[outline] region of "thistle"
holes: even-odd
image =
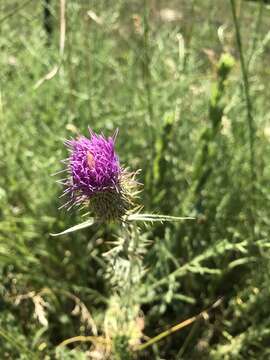
[[[119,230],[115,241],[111,242],[111,249],[104,254],[107,266],[106,277],[111,286],[111,294],[108,304],[108,308],[104,316],[103,337],[102,342],[95,342],[94,349],[100,353],[101,358],[123,360],[132,359],[135,347],[141,343],[143,324],[143,319],[140,309],[140,303],[145,294],[141,286],[142,280],[146,273],[143,264],[143,259],[148,243],[147,238],[141,233],[138,222],[171,221],[177,221],[190,218],[183,218],[165,215],[145,214],[140,213],[141,206],[136,206],[135,202],[138,192],[138,184],[135,179],[136,173],[132,173],[121,167],[118,156],[115,151],[116,132],[112,137],[106,138],[102,134],[98,135],[89,129],[90,138],[80,136],[76,139],[68,140],[64,143],[69,148],[70,156],[66,160],[68,177],[62,181],[66,188],[63,195],[68,196],[69,200],[64,206],[70,208],[76,205],[86,208],[94,217],[57,234],[51,234],[54,236],[67,234],[90,226],[97,222],[117,221],[119,225]]]
[[[115,151],[115,144],[117,132],[111,137],[105,138],[103,134],[97,135],[89,128],[90,138],[80,136],[76,139],[64,141],[70,152],[70,157],[66,160],[67,166],[68,177],[61,182],[67,187],[63,194],[69,196],[69,200],[64,206],[70,208],[75,205],[86,207],[93,215],[96,220],[103,221],[120,221],[135,205],[134,201],[137,192],[136,190],[137,186],[134,173],[130,173],[120,166],[119,159]]]

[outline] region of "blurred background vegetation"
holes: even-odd
[[[94,334],[94,324],[101,325],[109,291],[105,278],[105,268],[101,255],[111,237],[111,230],[95,228],[53,239],[49,233],[63,230],[81,221],[78,213],[57,209],[64,203],[59,197],[62,190],[51,175],[63,168],[60,160],[68,156],[62,142],[80,132],[86,135],[88,126],[109,136],[118,126],[117,149],[121,162],[133,170],[141,168],[140,181],[145,185],[141,200],[146,211],[180,216],[193,215],[197,220],[174,225],[160,225],[147,229],[147,235],[151,242],[145,260],[147,272],[141,285],[147,295],[143,298],[141,306],[144,316],[143,332],[151,337],[208,307],[222,296],[222,305],[210,312],[209,316],[137,354],[138,359],[269,359],[270,325],[269,233],[270,217],[270,116],[269,103],[270,9],[266,1],[235,1],[237,23],[233,22],[231,1],[191,0],[113,0],[60,0],[0,0],[0,125],[0,273],[0,359],[95,359],[89,343],[78,343],[65,347],[57,347],[62,341],[73,336]],[[237,24],[240,32],[248,83],[244,84],[237,40]]]

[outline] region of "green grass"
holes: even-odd
[[[270,9],[259,2],[235,1],[249,85],[249,97],[253,112],[252,124],[247,121],[246,85],[242,85],[241,65],[230,1],[122,1],[67,1],[65,50],[58,74],[38,86],[39,81],[59,63],[59,3],[53,1],[51,7],[53,30],[49,40],[43,26],[43,7],[41,1],[6,1],[0,3],[0,126],[0,270],[2,280],[0,286],[0,346],[3,359],[86,359],[90,346],[87,342],[75,347],[56,348],[59,343],[70,337],[92,335],[91,324],[84,318],[81,306],[75,316],[73,312],[77,297],[87,308],[101,330],[109,292],[104,261],[101,255],[108,247],[105,241],[112,240],[111,229],[91,228],[57,238],[50,237],[50,233],[59,232],[82,221],[78,213],[57,209],[64,203],[59,197],[62,190],[51,175],[62,168],[60,160],[68,156],[62,142],[80,132],[86,135],[88,126],[109,136],[118,126],[117,151],[123,164],[134,170],[142,168],[139,180],[145,185],[141,198],[145,211],[176,216],[195,216],[197,220],[178,224],[158,225],[145,229],[151,242],[144,261],[147,272],[141,287],[145,295],[141,305],[145,318],[144,334],[151,337],[207,308],[222,296],[222,305],[210,313],[210,318],[170,336],[153,347],[137,353],[140,359],[267,359],[269,355],[269,260],[270,168],[269,85],[270,75],[268,63],[270,47],[269,23]],[[230,54],[236,62],[223,79],[220,72],[222,53]],[[164,10],[170,8],[175,19],[170,21]],[[86,14],[90,10],[99,17],[97,22]],[[38,308],[35,304],[40,297],[44,300]]]

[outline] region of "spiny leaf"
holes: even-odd
[[[94,218],[91,218],[86,221],[77,225],[74,226],[62,232],[53,234],[49,234],[52,236],[58,236],[63,235],[80,230],[88,227],[92,226],[95,222]]]
[[[132,214],[127,217],[127,220],[130,221],[139,221],[152,222],[157,221],[162,222],[166,222],[170,221],[170,222],[186,220],[191,220],[196,218],[192,217],[178,217],[165,215],[151,214],[147,214],[135,213],[137,214]]]

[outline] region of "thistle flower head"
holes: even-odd
[[[63,195],[70,194],[70,199],[66,205],[88,205],[94,216],[102,220],[113,220],[121,218],[131,206],[132,202],[132,190],[134,190],[135,184],[134,177],[127,173],[120,165],[118,157],[115,151],[115,144],[116,134],[112,137],[106,138],[102,135],[98,135],[89,129],[90,134],[90,138],[81,136],[76,139],[68,140],[65,143],[71,153],[67,161],[68,165],[67,168],[69,175],[63,184],[67,187]]]
[[[70,189],[73,195],[90,197],[100,191],[116,188],[119,182],[119,178],[121,171],[119,161],[114,149],[114,140],[116,139],[111,137],[107,139],[102,135],[97,135],[90,130],[91,138],[89,139],[82,136],[75,140],[67,140],[65,143],[71,151],[71,154],[69,158],[69,167],[72,178],[72,182],[70,185]]]

